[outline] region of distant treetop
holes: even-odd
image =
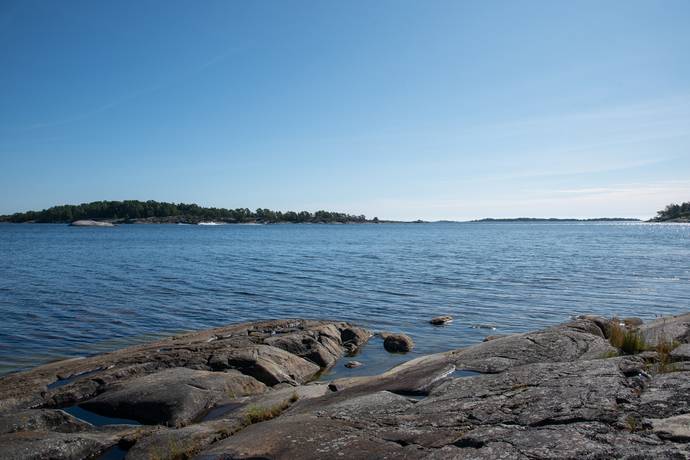
[[[296,212],[292,211],[284,212],[260,208],[254,211],[244,208],[230,209],[210,207],[201,207],[196,204],[174,203],[151,201],[126,200],[124,201],[99,201],[74,205],[64,205],[56,206],[40,211],[29,211],[10,215],[0,216],[0,221],[11,222],[65,223],[85,219],[131,222],[172,223],[180,222],[195,223],[206,221],[211,221],[231,223],[248,223],[252,222],[271,223],[283,222],[302,223],[362,223],[367,222],[366,216],[319,210],[314,213],[306,211]]]

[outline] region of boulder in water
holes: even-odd
[[[393,334],[385,333],[381,335],[384,339],[384,347],[387,351],[395,353],[405,353],[410,351],[413,349],[414,345],[412,338],[405,334]]]
[[[431,319],[430,322],[433,325],[444,325],[449,323],[453,321],[453,317],[449,315],[445,315],[441,316],[438,316]]]

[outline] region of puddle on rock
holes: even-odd
[[[87,377],[95,374],[103,370],[102,367],[94,370],[90,371],[83,372],[78,374],[75,374],[67,378],[59,379],[52,383],[47,385],[47,390],[53,390],[62,387],[71,383],[81,378]]]
[[[218,420],[224,418],[225,416],[234,412],[245,405],[245,403],[237,402],[239,403],[232,403],[222,404],[214,407],[209,410],[204,416],[200,418],[200,422],[205,422],[214,420]]]
[[[476,371],[461,369],[456,369],[456,370],[452,372],[449,376],[450,377],[457,378],[470,377],[474,376],[481,375],[481,373]]]
[[[398,365],[415,358],[417,355],[410,353],[390,353],[383,348],[383,339],[379,336],[374,336],[353,355],[346,355],[340,358],[334,366],[322,372],[316,380],[322,382],[328,382],[336,379],[354,377],[378,375]],[[348,368],[344,365],[355,360],[363,364],[360,367]]]
[[[95,460],[124,460],[127,454],[127,450],[124,449],[116,445],[108,449],[95,458]]]
[[[79,419],[89,423],[95,426],[112,425],[141,425],[141,423],[135,420],[102,416],[90,411],[84,409],[76,405],[74,406],[60,409]]]

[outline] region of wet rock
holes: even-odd
[[[443,315],[445,316],[438,316],[431,319],[430,322],[433,325],[444,325],[449,323],[453,321],[453,317],[448,315]]]
[[[411,351],[414,347],[414,343],[412,339],[408,335],[400,333],[401,334],[395,334],[385,333],[381,335],[384,339],[384,348],[388,351],[394,353],[405,353]]]
[[[346,366],[345,367],[350,368],[354,368],[361,367],[363,364],[361,362],[357,361],[350,361],[344,365]]]
[[[371,393],[377,391],[392,391],[400,394],[413,395],[427,394],[430,388],[438,382],[449,376],[456,368],[453,364],[449,364],[445,356],[441,355],[431,355],[427,357],[421,357],[405,363],[379,375],[371,376],[343,378],[332,381],[329,385],[332,391],[343,392],[343,397],[350,397],[357,394]]]
[[[224,373],[193,370],[185,368],[174,368],[128,381],[127,385],[114,385],[98,396],[79,405],[85,409],[104,416],[136,420],[146,424],[163,424],[173,426],[181,426],[186,425],[215,403],[222,400],[250,394],[256,394],[265,391],[265,386],[253,378],[234,371]]]
[[[487,342],[493,340],[494,340],[509,336],[506,334],[496,334],[492,335],[489,335],[485,337],[484,336],[483,342]]]

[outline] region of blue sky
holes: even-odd
[[[329,209],[394,219],[457,219],[528,216],[573,217],[614,216],[649,217],[669,202],[690,201],[690,1],[437,1],[258,1],[122,1],[1,1],[0,9],[0,213],[103,199],[151,199],[217,206],[306,210]]]

